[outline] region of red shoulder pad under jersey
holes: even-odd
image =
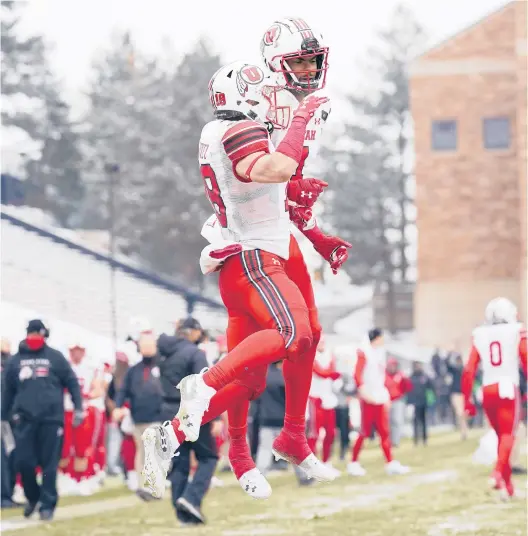
[[[223,146],[226,153],[230,160],[235,164],[242,159],[254,153],[263,151],[269,154],[269,138],[268,133],[265,127],[257,122],[248,120],[238,122],[228,129],[222,139]]]

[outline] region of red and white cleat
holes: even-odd
[[[337,476],[335,471],[319,460],[317,458],[310,449],[307,443],[305,434],[290,434],[283,429],[273,444],[272,451],[276,460],[282,459],[290,463],[299,467],[305,474],[307,478],[316,480],[322,482],[329,482],[334,480]]]
[[[179,410],[177,416],[180,422],[179,429],[184,432],[185,436],[188,441],[195,442],[199,436],[202,418],[209,406],[209,402],[216,392],[216,390],[206,384],[203,379],[203,375],[208,369],[204,369],[198,374],[193,374],[188,376],[181,380],[177,386],[181,393],[181,398]]]

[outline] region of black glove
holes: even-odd
[[[84,420],[84,411],[82,410],[75,410],[73,415],[73,419],[72,424],[73,428],[76,428],[82,424]]]

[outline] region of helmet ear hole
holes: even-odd
[[[233,73],[233,70],[232,70],[227,74],[227,78],[231,78]]]

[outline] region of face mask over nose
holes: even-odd
[[[26,339],[26,343],[29,348],[34,351],[41,349],[44,346],[45,342],[45,337],[41,335],[31,334],[33,335],[29,335]]]

